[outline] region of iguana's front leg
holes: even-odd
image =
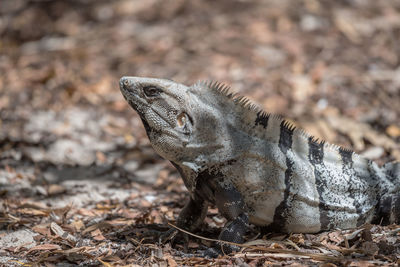
[[[205,217],[207,213],[208,203],[201,198],[196,197],[192,198],[192,196],[181,211],[177,220],[177,226],[191,232],[199,228]]]
[[[243,243],[244,239],[243,237],[247,230],[249,226],[249,217],[245,210],[245,204],[240,193],[236,189],[233,185],[228,185],[218,184],[215,193],[215,201],[218,208],[222,215],[228,220],[226,224],[220,234],[218,239],[225,241],[236,243]],[[214,257],[222,252],[228,254],[238,249],[238,247],[233,245],[226,244],[222,244],[221,247],[222,251],[219,249],[210,249],[206,252],[206,256]]]
[[[193,198],[191,197],[179,214],[177,221],[177,226],[188,231],[192,232],[199,228],[205,217],[207,213],[208,203],[202,199],[196,196]],[[165,233],[160,237],[160,241],[165,242],[170,239],[174,240],[177,234],[181,234],[175,228],[171,228],[170,230]],[[187,243],[188,239],[187,235],[182,233],[181,235],[185,238],[184,242]]]
[[[385,195],[380,198],[380,202],[378,206],[377,213],[373,222],[372,223],[380,224],[384,225],[395,224],[400,224],[400,194],[398,191],[397,193],[393,193]]]

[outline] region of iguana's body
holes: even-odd
[[[224,240],[241,242],[248,222],[279,232],[289,232],[312,233],[335,228],[352,228],[367,222],[400,223],[400,163],[389,163],[381,169],[373,162],[345,149],[314,140],[311,136],[292,126],[278,116],[268,115],[251,104],[244,98],[229,94],[227,89],[218,84],[199,83],[189,87],[168,80],[131,77],[123,77],[120,82],[121,91],[127,100],[141,117],[152,145],[159,154],[173,163],[179,171],[191,195],[190,201],[180,214],[177,224],[190,230],[197,228],[205,216],[208,202],[216,204],[222,214],[227,218],[228,222],[220,236]]]

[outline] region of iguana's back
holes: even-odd
[[[270,116],[255,112],[254,117],[247,115],[236,122],[244,119],[253,123],[243,123],[241,127],[230,127],[230,139],[238,139],[230,143],[230,157],[220,157],[221,161],[209,168],[209,172],[218,173],[217,178],[221,177],[227,183],[232,182],[244,198],[250,218],[250,222],[276,231],[309,233],[336,228],[352,228],[373,220],[377,215],[381,198],[388,194],[399,191],[400,179],[394,179],[391,173],[380,168],[373,162],[364,158],[349,150],[317,141],[302,131],[295,128],[277,116]]]

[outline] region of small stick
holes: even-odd
[[[294,251],[283,249],[278,249],[268,248],[257,246],[242,244],[221,240],[203,237],[192,233],[181,228],[169,222],[168,221],[168,225],[182,232],[195,237],[201,239],[209,241],[223,243],[241,247],[248,248],[257,249],[263,251],[275,253],[285,253],[304,256],[308,256],[316,260],[323,260],[340,261],[342,257],[337,257],[320,254],[305,253],[300,251]]]

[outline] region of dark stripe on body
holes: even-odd
[[[380,186],[378,185],[380,184],[376,182],[382,179],[381,178],[376,171],[376,170],[373,165],[374,165],[374,162],[372,160],[366,159],[368,168],[369,177],[372,185]]]
[[[375,217],[372,222],[384,225],[387,225],[391,223],[390,220],[391,211],[394,203],[393,196],[392,194],[388,194],[389,188],[380,182],[382,178],[379,175],[373,165],[374,165],[373,161],[367,159],[367,169],[369,176],[366,181],[369,183],[370,205],[373,200],[373,193],[375,193],[375,204],[376,202],[375,211]]]
[[[323,147],[324,149],[324,142],[320,142],[314,141],[312,137],[309,137],[308,141],[309,147],[309,159],[310,163],[314,166],[314,173],[317,190],[319,197],[319,208],[320,218],[321,230],[325,230],[329,229],[330,223],[330,219],[328,213],[329,208],[326,204],[326,202],[324,199],[323,194],[327,188],[327,183],[326,179],[320,169],[326,169],[323,162],[324,152]]]
[[[384,164],[382,168],[385,170],[386,178],[386,179],[395,184],[396,184],[400,182],[400,163],[395,163],[391,162],[393,163]]]
[[[351,168],[353,167],[353,163],[352,156],[353,152],[349,150],[343,149],[345,148],[340,147],[339,149],[339,153],[341,157],[342,161],[343,164],[349,168]]]
[[[373,224],[386,225],[390,224],[390,218],[393,200],[392,196],[386,196],[388,197],[383,197],[380,201],[378,206],[377,211],[374,218],[371,222]]]
[[[392,221],[389,223],[400,224],[400,194],[398,191],[395,196],[393,198],[392,203],[392,207],[391,211],[394,221]]]
[[[293,174],[293,168],[294,162],[288,158],[287,154],[288,150],[292,148],[292,140],[294,129],[293,127],[288,127],[283,120],[280,126],[280,132],[279,147],[282,152],[286,157],[286,166],[287,168],[285,172],[285,183],[284,198],[278,206],[276,207],[274,215],[273,222],[268,228],[275,231],[284,232],[285,225],[288,217],[287,211],[290,206],[290,202],[288,202],[289,194],[290,192],[291,178]]]
[[[256,121],[255,119],[255,123],[256,127],[257,125],[261,125],[264,127],[262,128],[267,128],[268,125],[269,115],[263,112],[264,111],[259,111],[257,114]]]
[[[373,195],[375,192],[375,204],[376,202],[375,215],[378,212],[382,205],[381,203],[382,201],[382,197],[386,195],[387,195],[389,188],[385,187],[387,186],[382,186],[382,183],[378,182],[382,179],[378,174],[375,169],[373,165],[373,161],[367,159],[367,163],[369,176],[367,180],[369,184],[370,202],[371,205],[373,200]]]
[[[360,197],[357,193],[359,190],[360,185],[354,183],[356,177],[353,166],[353,161],[352,157],[353,153],[352,151],[341,148],[339,148],[339,153],[341,157],[342,165],[342,170],[344,174],[349,180],[349,185],[347,191],[348,196],[353,199],[353,204],[356,209],[356,212],[358,216],[356,226],[359,226],[365,223],[365,214],[363,214],[362,206],[364,206],[360,202]]]

